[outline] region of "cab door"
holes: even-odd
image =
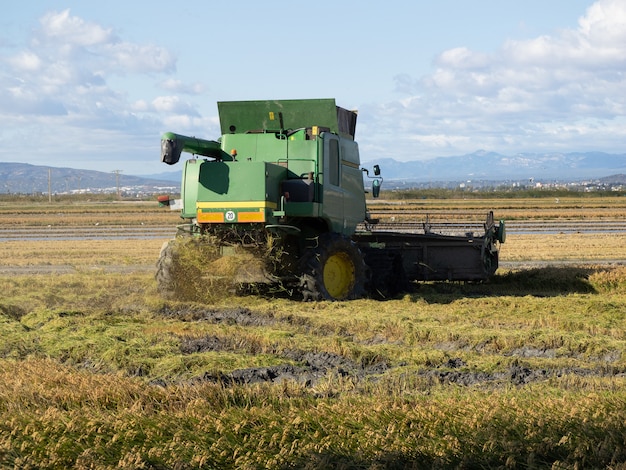
[[[342,233],[344,226],[344,193],[341,187],[341,164],[339,138],[335,135],[328,133],[323,133],[324,144],[323,167],[323,215],[326,220],[330,222],[331,227],[331,231]]]

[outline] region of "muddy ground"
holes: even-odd
[[[392,368],[401,374],[406,364],[394,364],[382,356],[358,362],[348,357],[325,351],[282,350],[272,352],[285,360],[284,364],[235,370],[229,373],[219,373],[207,372],[192,379],[192,384],[204,381],[222,384],[226,386],[267,382],[278,383],[285,381],[294,381],[306,386],[313,386],[330,375],[352,379],[356,381],[375,380]],[[426,385],[449,384],[464,386],[484,385],[489,387],[520,386],[567,375],[585,377],[609,377],[626,376],[626,371],[611,365],[621,359],[621,351],[616,351],[597,359],[598,366],[594,368],[535,369],[524,365],[524,358],[535,357],[556,357],[556,351],[549,349],[542,350],[524,347],[511,351],[504,356],[515,358],[505,370],[494,372],[477,371],[457,356],[438,364],[431,364],[418,371],[412,370],[404,373],[413,375]],[[218,309],[195,307],[172,308],[166,306],[159,315],[184,321],[247,326],[267,326],[281,323],[296,324],[306,330],[310,326],[306,318],[300,318],[292,315],[281,318],[243,308]],[[251,346],[238,344],[235,340],[226,340],[211,335],[199,338],[181,337],[180,349],[183,355],[208,351],[234,351]],[[450,343],[435,346],[449,355],[467,347]],[[167,381],[153,380],[153,385],[168,386]],[[320,334],[319,327],[315,331]]]

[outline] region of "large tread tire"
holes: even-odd
[[[309,250],[302,258],[302,271],[300,288],[304,301],[335,300],[349,300],[363,297],[366,292],[367,268],[364,262],[363,257],[357,245],[348,238],[336,233],[329,233],[318,236],[317,241],[317,246]]]

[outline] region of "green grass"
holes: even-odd
[[[486,284],[432,283],[392,300],[306,303],[255,296],[225,297],[212,305],[160,300],[151,274],[82,273],[77,275],[0,277],[0,359],[0,467],[17,468],[467,468],[626,468],[626,269],[619,267],[584,266],[503,272]],[[315,381],[292,380],[238,385],[227,379],[243,369],[290,366],[307,370],[306,354],[339,359],[338,368],[326,367]]]

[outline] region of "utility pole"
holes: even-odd
[[[51,168],[49,168],[48,171],[48,202],[51,203]]]
[[[121,198],[119,181],[121,170],[114,170],[113,173],[115,173],[116,177],[116,180],[117,196],[119,200]]]

